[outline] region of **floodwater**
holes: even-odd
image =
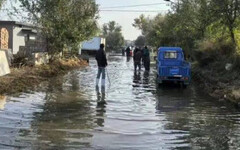
[[[53,81],[43,83],[40,88],[34,89],[28,93],[23,93],[17,96],[0,97],[0,149],[80,149],[139,150],[199,149],[234,150],[240,148],[240,111],[229,103],[216,100],[204,94],[201,89],[194,84],[185,89],[175,86],[164,86],[158,88],[155,81],[156,75],[153,66],[150,73],[142,71],[134,75],[132,59],[127,60],[125,57],[116,56],[118,57],[110,57],[108,71],[109,80],[105,88],[95,88],[95,77],[97,70],[96,64],[94,60],[90,60],[90,66],[86,68],[70,72],[66,75],[51,80]]]

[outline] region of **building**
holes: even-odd
[[[27,42],[30,40],[36,40],[37,36],[37,31],[35,26],[27,24],[14,21],[0,21],[0,33],[1,31],[0,37],[1,35],[0,49],[7,49],[11,50],[12,54],[17,54],[19,51],[21,46],[26,46],[26,42]]]
[[[102,44],[106,45],[106,39],[104,37],[100,36],[96,37],[94,37],[91,39],[87,41],[83,41],[80,45],[79,49],[79,53],[80,55],[83,54],[94,54],[99,50],[100,46],[100,44]]]
[[[46,39],[41,36],[38,31],[39,28],[33,25],[18,22],[14,21],[0,21],[0,35],[1,39],[0,44],[0,49],[4,50],[8,50],[8,52],[12,55],[16,55],[19,57],[25,57],[29,58],[30,63],[28,64],[38,64],[47,63],[48,56],[47,55],[47,44]]]

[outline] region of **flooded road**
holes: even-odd
[[[110,78],[111,85],[107,82],[106,88],[95,88],[95,77],[97,70],[96,62],[90,59],[90,66],[80,70],[73,71],[63,77],[59,77],[49,82],[43,83],[40,89],[36,89],[29,93],[23,93],[18,96],[0,97],[0,149],[113,149],[140,150],[195,149],[199,149],[234,150],[240,148],[240,111],[235,108],[230,104],[218,101],[204,94],[198,87],[193,84],[186,89],[182,89],[174,86],[157,88],[155,80],[155,73],[153,69],[148,73],[143,71],[134,75],[132,59],[128,60],[124,57],[111,57],[109,61],[108,73]],[[104,101],[107,103],[97,103],[97,101]]]

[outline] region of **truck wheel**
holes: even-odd
[[[161,87],[162,85],[163,84],[158,82],[157,85],[157,87]]]

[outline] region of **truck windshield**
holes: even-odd
[[[165,52],[164,57],[166,59],[177,59],[177,52],[176,51],[172,51],[170,52]]]

